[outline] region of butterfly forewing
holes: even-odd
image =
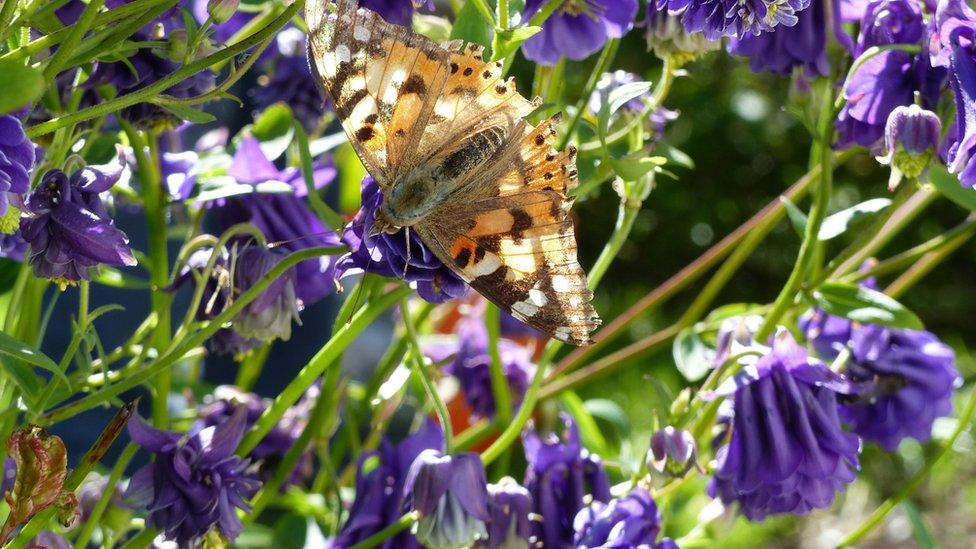
[[[566,342],[585,346],[599,321],[590,303],[585,274],[578,263],[573,225],[568,215],[572,202],[566,194],[576,185],[575,149],[560,153],[553,149],[557,118],[534,127],[523,119],[541,103],[527,100],[517,92],[514,82],[502,80],[502,63],[483,61],[481,47],[453,42],[441,46],[405,28],[388,24],[371,11],[358,8],[356,0],[338,0],[332,10],[324,0],[310,0],[306,12],[309,31],[310,61],[362,161],[386,195],[394,187],[421,174],[430,174],[439,200],[412,228],[435,255],[484,296],[529,325]]]

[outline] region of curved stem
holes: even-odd
[[[499,346],[500,332],[500,311],[496,305],[489,303],[486,308],[485,321],[488,337],[488,347],[491,360],[490,367],[490,375],[492,394],[494,399],[497,421],[503,425],[508,424],[511,419],[511,400],[509,386],[500,354]]]
[[[410,527],[419,519],[419,513],[416,511],[411,511],[400,517],[397,521],[363,541],[354,545],[349,549],[371,549],[379,545]]]
[[[406,298],[400,300],[400,312],[407,332],[406,336],[411,348],[409,352],[412,372],[420,381],[426,394],[434,408],[435,414],[441,424],[445,440],[445,453],[450,454],[453,450],[453,428],[447,407],[437,390],[436,384],[431,378],[419,343],[417,329]]]
[[[590,96],[596,87],[603,73],[607,71],[614,59],[619,48],[619,39],[610,39],[604,46],[594,68],[589,77],[581,92],[581,96],[577,102],[576,109],[564,134],[561,139],[557,148],[561,150],[565,149],[574,134],[577,127],[587,106]]]

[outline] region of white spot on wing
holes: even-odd
[[[531,289],[528,293],[528,302],[538,307],[542,307],[545,306],[548,300],[544,293],[537,289]]]
[[[539,309],[538,307],[522,300],[513,304],[512,309],[514,311],[524,315],[530,317],[538,313]]]
[[[365,27],[360,25],[355,27],[353,33],[354,38],[358,41],[363,42],[368,41],[370,37],[370,31]]]
[[[571,329],[567,327],[559,327],[552,333],[556,338],[564,341],[569,339],[571,334]]]
[[[555,292],[566,292],[570,290],[571,284],[569,279],[564,275],[553,275],[551,281],[552,286]]]
[[[351,53],[347,45],[342,44],[336,47],[336,54],[340,62],[351,62]]]
[[[481,260],[465,270],[470,275],[473,277],[485,276],[495,272],[502,264],[498,256],[488,251]]]

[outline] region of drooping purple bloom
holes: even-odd
[[[914,438],[920,441],[929,440],[934,419],[951,414],[953,391],[962,381],[955,367],[955,355],[952,349],[940,341],[934,334],[924,331],[888,328],[877,325],[857,326],[852,335],[852,355],[844,375],[861,384],[863,389],[856,395],[841,400],[841,415],[855,433],[893,452],[904,438]]]
[[[221,425],[192,430],[186,434],[153,429],[138,416],[134,416],[128,425],[129,434],[134,442],[154,454],[154,461],[137,471],[130,481],[125,497],[134,506],[149,511],[148,524],[164,532],[165,536],[183,545],[204,535],[215,525],[226,538],[233,540],[244,527],[237,516],[237,509],[249,510],[246,500],[256,492],[260,484],[248,470],[249,462],[233,454],[243,435],[246,423],[246,410],[241,408]]]
[[[838,137],[836,146],[843,148],[854,144],[877,148],[883,135],[888,118],[896,107],[914,103],[915,93],[919,92],[923,107],[930,108],[937,102],[947,71],[938,67],[933,67],[927,54],[917,55],[897,50],[882,52],[863,63],[844,84],[844,96],[846,103],[836,122]],[[899,44],[924,44],[927,31],[917,3],[913,0],[871,0],[861,21],[861,30],[855,51],[857,56],[869,47]]]
[[[410,466],[404,487],[404,498],[407,508],[421,513],[414,533],[419,542],[430,549],[462,549],[470,547],[475,541],[487,538],[486,522],[490,520],[486,474],[480,458],[475,452],[464,452],[446,456],[435,450],[429,449],[421,452]]]
[[[238,223],[251,223],[258,227],[270,243],[280,250],[294,252],[309,248],[339,246],[340,240],[308,207],[303,199],[307,194],[307,189],[301,170],[291,167],[280,170],[266,157],[255,138],[244,137],[227,173],[240,184],[257,185],[271,181],[286,183],[295,190],[291,193],[262,193],[257,191],[215,201],[211,207],[211,213],[219,230],[225,230]],[[335,260],[334,256],[323,256],[303,261],[296,265],[293,283],[302,306],[309,306],[335,290],[334,274]],[[332,182],[337,174],[332,163],[316,162],[313,166],[313,179],[317,189]]]
[[[276,38],[278,54],[268,61],[269,68],[266,75],[259,78],[259,87],[253,90],[253,94],[256,106],[260,109],[264,109],[276,103],[283,102],[290,107],[296,119],[301,121],[307,131],[314,131],[326,109],[306,57],[305,33],[293,26],[280,32]]]
[[[527,548],[531,547],[530,542],[532,531],[529,515],[532,511],[532,500],[529,492],[510,477],[504,477],[496,484],[488,484],[488,507],[490,518],[487,524],[488,535],[486,540],[480,540],[473,545],[475,549]]]
[[[22,196],[30,190],[30,173],[33,168],[35,157],[34,145],[27,137],[19,119],[3,113],[0,117],[0,233],[11,234],[19,228],[19,208],[22,203]],[[7,215],[12,201],[16,208],[12,214]]]
[[[396,444],[384,439],[378,452],[365,452],[360,456],[357,468],[354,502],[349,510],[347,519],[336,537],[330,540],[329,548],[344,549],[364,540],[396,521],[404,512],[404,488],[409,469],[421,452],[428,450],[443,452],[445,443],[442,429],[428,417],[417,431]],[[420,545],[412,534],[405,532],[379,545],[380,549],[420,549]]]
[[[308,413],[300,403],[286,411],[284,416],[246,456],[258,464],[259,476],[266,481],[276,469],[280,461],[296,442],[307,421],[302,416]],[[268,406],[268,402],[253,393],[246,393],[233,386],[218,386],[200,411],[200,417],[203,425],[207,427],[219,425],[225,422],[240,408],[246,409],[245,422],[245,431],[254,425]],[[287,480],[288,484],[294,484],[308,477],[311,472],[311,454],[305,454]],[[312,400],[317,397],[317,390]]]
[[[457,378],[467,403],[476,417],[492,418],[496,412],[496,405],[492,389],[490,368],[491,358],[488,348],[488,335],[481,318],[469,317],[460,320],[457,332],[459,341],[455,351],[453,360],[444,368],[444,372]],[[509,394],[513,396],[511,405],[518,406],[523,398],[535,370],[535,366],[532,362],[532,350],[502,338],[499,342],[499,352],[502,366],[508,385]]]
[[[625,496],[607,502],[595,501],[579,511],[574,520],[575,538],[574,542],[577,549],[617,549],[630,548],[653,549],[678,549],[677,545],[669,538],[657,540],[661,532],[661,515],[654,501],[648,492],[642,487],[637,487]]]
[[[600,458],[587,452],[582,446],[578,429],[569,414],[562,414],[561,419],[565,426],[562,441],[554,432],[544,437],[533,429],[526,430],[521,437],[528,465],[523,484],[532,496],[534,512],[542,517],[542,521],[534,524],[536,538],[546,547],[564,547],[573,543],[574,535],[573,519],[578,511],[584,507],[587,494],[595,501],[610,502],[609,480]]]
[[[693,436],[688,431],[676,429],[672,426],[667,426],[662,429],[655,431],[652,435],[646,459],[649,468],[663,474],[674,477],[681,477],[697,465],[697,447]]]
[[[908,106],[900,106],[893,110],[886,123],[885,136],[885,156],[877,158],[880,162],[891,167],[891,174],[889,180],[889,190],[894,190],[903,176],[915,178],[924,176],[939,145],[941,130],[941,122],[936,113],[913,104]]]
[[[276,279],[253,301],[243,308],[233,323],[234,330],[244,338],[252,338],[267,342],[277,339],[290,340],[292,320],[301,324],[294,282],[295,270],[293,266]],[[253,286],[283,259],[288,254],[257,245],[244,246],[237,255],[233,272],[233,291],[235,295],[245,292]]]
[[[708,487],[709,494],[727,504],[738,502],[742,513],[751,520],[762,520],[768,515],[785,513],[803,514],[813,509],[829,506],[836,494],[855,478],[859,462],[860,443],[857,437],[842,430],[838,413],[837,391],[852,392],[852,388],[822,363],[811,358],[786,331],[776,335],[768,352],[722,385],[714,394],[732,398],[731,439],[717,451],[717,470]]]
[[[372,176],[365,176],[362,185],[362,207],[343,233],[342,240],[352,250],[337,261],[336,270],[338,278],[366,271],[384,276],[401,278],[411,284],[425,300],[435,303],[440,303],[466,294],[468,289],[464,281],[439,260],[423,243],[415,231],[410,231],[408,237],[404,228],[393,234],[382,233],[374,236],[368,236],[384,197]]]
[[[949,172],[957,175],[964,187],[976,188],[976,164],[973,160],[976,155],[976,14],[963,0],[941,0],[936,11],[937,41],[933,39],[933,59],[936,64],[949,67],[949,78],[956,105],[956,118],[947,136],[946,159]]]
[[[804,75],[810,77],[829,75],[829,67],[826,52],[826,44],[827,24],[823,0],[811,0],[809,7],[797,13],[797,23],[791,27],[780,26],[771,31],[763,32],[756,35],[748,34],[740,38],[733,37],[729,44],[729,53],[749,57],[750,69],[754,72],[766,71],[783,75],[790,75],[796,67],[803,69]]]
[[[522,46],[523,52],[528,59],[537,63],[550,66],[555,65],[562,56],[577,61],[584,59],[602,48],[609,38],[620,38],[631,29],[638,10],[637,0],[565,0],[562,4],[542,25],[542,31],[525,41]],[[545,0],[526,0],[524,17],[527,21],[543,6]]]
[[[798,322],[799,327],[817,355],[824,360],[833,360],[850,343],[853,322],[845,318],[831,315],[820,309],[812,309],[801,316]]]
[[[721,42],[706,39],[701,33],[693,33],[686,31],[678,16],[670,14],[664,5],[659,6],[657,1],[652,0],[647,4],[643,26],[648,49],[661,59],[669,58],[679,64],[687,63],[710,51],[716,50],[721,47]]]
[[[64,284],[90,279],[90,270],[98,265],[132,266],[136,264],[125,234],[115,226],[99,194],[109,190],[121,177],[125,168],[125,162],[120,150],[117,160],[111,164],[86,167],[76,171],[69,176],[56,169],[47,172],[38,184],[27,196],[21,226],[22,235],[30,245],[28,260],[37,276],[52,279]]]
[[[671,16],[680,16],[682,24],[689,33],[702,33],[708,40],[718,40],[724,36],[736,37],[740,38],[748,34],[758,34],[772,31],[780,26],[792,26],[797,23],[798,13],[807,8],[811,0],[656,0],[658,9],[666,8]]]

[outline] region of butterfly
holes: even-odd
[[[579,262],[568,194],[577,184],[576,148],[555,151],[558,115],[534,126],[524,118],[541,105],[541,99],[530,101],[519,94],[513,80],[502,80],[502,62],[485,62],[482,47],[457,41],[439,44],[404,27],[389,24],[373,11],[358,7],[356,0],[309,0],[305,15],[309,31],[308,53],[313,75],[332,101],[334,109],[360,159],[384,195],[372,233],[413,230],[433,254],[482,295],[523,322],[559,340],[577,345],[588,345],[600,320],[590,303],[592,295]]]

